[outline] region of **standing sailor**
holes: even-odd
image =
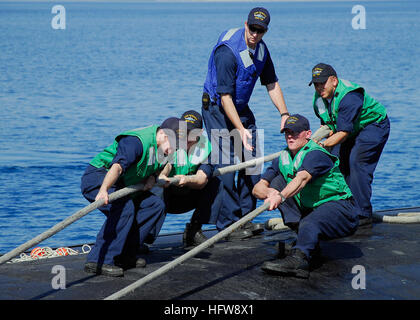
[[[105,204],[99,210],[105,214],[107,218],[97,236],[95,245],[88,255],[84,270],[87,272],[112,276],[123,276],[123,269],[133,267],[144,267],[146,263],[143,259],[135,257],[138,244],[143,244],[146,237],[152,230],[159,230],[164,220],[165,207],[162,200],[148,191],[140,192],[130,195],[109,203],[109,194],[130,185],[145,182],[147,191],[155,184],[155,176],[166,164],[167,156],[175,151],[176,144],[182,134],[179,126],[180,120],[176,118],[168,118],[160,126],[154,125],[147,127],[126,131],[117,136],[112,144],[94,158],[88,166],[81,180],[81,192],[88,201],[93,202],[100,199],[105,199]]]
[[[259,156],[260,151],[257,147],[257,129],[254,116],[248,104],[256,82],[259,76],[262,85],[266,86],[269,96],[281,115],[282,126],[289,115],[268,49],[262,38],[267,31],[270,20],[269,12],[264,8],[255,8],[250,11],[244,28],[231,29],[223,32],[220,36],[217,43],[213,49],[208,64],[208,72],[204,85],[202,113],[208,135],[212,141],[213,153],[218,159],[211,161],[216,163],[218,167],[234,164],[234,159],[237,155],[241,161],[251,157]],[[224,204],[220,216],[225,218],[224,227],[227,227],[244,215],[256,208],[256,201],[251,192],[253,187],[260,177],[260,167],[252,174],[245,174],[244,169],[238,173],[237,184],[235,186],[235,173],[228,173],[221,177],[225,189]],[[249,223],[246,227],[256,233],[262,231],[262,225]],[[240,143],[236,145],[234,138],[239,138]],[[228,142],[226,147],[223,142],[226,138]],[[253,139],[250,144],[248,139]]]
[[[309,263],[319,252],[319,240],[328,240],[350,235],[355,232],[358,225],[358,211],[346,182],[338,167],[340,160],[310,139],[311,132],[308,120],[303,116],[296,114],[288,118],[281,132],[284,132],[287,145],[278,159],[273,160],[272,165],[268,168],[252,191],[256,197],[270,203],[269,211],[279,208],[285,224],[297,233],[297,239],[290,253],[281,259],[265,262],[261,268],[266,272],[305,278],[309,277]]]
[[[361,208],[360,225],[371,224],[372,220],[372,206],[370,201],[372,193],[372,184],[374,172],[390,132],[390,124],[385,107],[380,103],[368,95],[364,89],[355,83],[337,77],[336,71],[329,64],[319,63],[312,70],[312,80],[308,85],[314,84],[315,90],[313,101],[313,106],[315,113],[321,120],[321,125],[327,125],[332,131],[332,135],[319,145],[324,147],[333,148],[332,153],[340,156],[340,168],[354,196],[356,203]]]

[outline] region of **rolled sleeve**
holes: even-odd
[[[213,175],[214,169],[214,167],[212,165],[206,164],[201,164],[198,168],[198,170],[202,170],[206,175],[209,180]]]
[[[304,170],[311,174],[313,180],[327,173],[333,168],[334,164],[331,158],[324,152],[319,150],[315,150],[307,153],[304,158],[298,172]]]
[[[271,58],[270,54],[268,53],[267,59],[262,72],[260,76],[260,79],[261,85],[266,85],[277,82],[278,80],[277,76],[276,75],[274,65]]]
[[[271,164],[261,176],[261,179],[263,179],[269,182],[270,183],[274,178],[280,174],[281,174],[279,168],[279,159],[277,158],[273,160]]]
[[[118,142],[117,151],[115,156],[111,164],[118,163],[122,167],[123,173],[133,164],[137,162],[141,158],[143,151],[143,147],[141,142],[139,138],[132,136],[123,136]]]
[[[356,122],[363,105],[364,97],[362,93],[357,91],[353,91],[346,94],[340,102],[338,111],[337,120],[337,131],[343,131],[351,133],[353,131],[355,120]]]

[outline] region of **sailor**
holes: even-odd
[[[95,244],[87,257],[85,272],[114,276],[123,276],[124,269],[135,267],[143,267],[147,264],[144,259],[136,257],[136,251],[139,243],[144,243],[146,236],[154,230],[159,229],[163,223],[165,214],[165,208],[163,200],[148,191],[140,192],[119,199],[109,204],[109,194],[130,185],[144,182],[147,190],[151,189],[155,182],[155,176],[165,165],[169,155],[175,152],[176,144],[185,132],[180,131],[180,120],[176,118],[167,118],[160,126],[156,125],[126,131],[118,135],[112,144],[94,158],[88,166],[81,180],[81,188],[83,196],[91,202],[101,199],[105,201],[103,206],[99,209],[107,218],[97,236]]]
[[[248,104],[256,82],[259,76],[262,85],[266,86],[269,96],[281,115],[282,126],[289,115],[268,48],[262,39],[267,30],[270,19],[270,15],[266,8],[257,7],[251,10],[243,28],[239,28],[227,30],[222,33],[213,49],[209,59],[207,76],[204,85],[202,112],[207,132],[213,147],[213,154],[218,156],[215,164],[219,167],[234,164],[235,155],[242,161],[260,156],[261,151],[257,146],[257,129],[254,116]],[[235,172],[226,174],[221,177],[225,188],[224,203],[221,213],[224,218],[226,227],[256,208],[256,200],[251,191],[254,185],[259,181],[262,166],[258,166],[253,172],[241,170],[238,174],[237,181],[235,185]],[[262,230],[262,225],[250,223],[246,227],[258,234]],[[251,144],[248,139],[252,139]],[[235,143],[238,139],[240,143]]]
[[[210,164],[209,158],[211,153],[211,144],[205,135],[203,135],[203,122],[201,114],[192,109],[182,114],[181,119],[186,121],[187,129],[187,144],[186,149],[178,149],[174,155],[174,159],[173,163],[168,163],[165,168],[161,173],[159,177],[163,179],[174,176],[180,178],[180,182],[164,189],[164,198],[167,213],[177,214],[184,213],[194,210],[193,214],[183,233],[183,243],[185,248],[189,249],[202,243],[207,240],[202,231],[202,224],[215,224],[220,231],[224,225],[224,221],[219,219],[219,214],[223,201],[223,182],[217,177],[213,177],[214,170],[214,166]],[[253,236],[249,230],[239,229],[232,233],[229,237],[230,240]]]
[[[352,194],[339,169],[339,159],[310,139],[311,132],[308,120],[302,116],[297,114],[289,116],[281,132],[285,133],[287,146],[264,173],[261,179],[254,187],[253,194],[258,198],[270,203],[269,210],[279,209],[285,224],[297,233],[297,239],[290,251],[279,259],[265,262],[262,267],[265,272],[305,278],[309,277],[309,268],[311,260],[320,254],[319,240],[327,240],[347,236],[354,233],[358,225],[358,209],[355,205]]]
[[[312,80],[308,85],[314,84],[315,90],[313,101],[313,106],[315,113],[320,119],[322,124],[326,124],[332,130],[332,134],[323,142],[319,142],[322,147],[332,148],[331,152],[340,156],[340,168],[352,192],[356,202],[360,209],[360,225],[372,224],[372,208],[371,201],[373,175],[381,154],[389,136],[390,124],[385,107],[366,93],[365,89],[355,83],[337,77],[337,73],[330,64],[319,63],[312,70]]]

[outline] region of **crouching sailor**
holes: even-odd
[[[309,263],[316,255],[320,253],[319,240],[328,240],[347,236],[352,234],[356,231],[358,224],[358,211],[349,188],[339,169],[339,160],[316,143],[310,140],[311,132],[308,121],[305,117],[296,114],[289,117],[281,131],[285,133],[287,146],[282,152],[279,158],[274,160],[271,165],[264,173],[261,179],[254,188],[253,192],[256,197],[270,203],[269,211],[279,208],[285,224],[297,233],[297,239],[290,251],[281,259],[265,262],[262,267],[265,272],[307,278],[309,274]]]
[[[112,276],[123,276],[123,270],[133,267],[143,267],[147,264],[144,259],[136,257],[137,246],[145,241],[146,236],[153,230],[160,229],[164,219],[165,209],[163,201],[149,191],[138,192],[109,203],[109,194],[127,186],[143,182],[148,190],[155,184],[155,175],[166,165],[167,156],[175,151],[176,143],[182,133],[179,129],[179,118],[168,118],[160,126],[152,125],[148,127],[126,131],[117,136],[113,143],[91,161],[81,179],[81,188],[83,196],[89,201],[93,202],[100,199],[104,199],[105,203],[99,210],[106,215],[106,220],[97,236],[95,245],[88,255],[84,270],[87,272]]]
[[[180,118],[186,122],[188,135],[185,149],[179,149],[174,155],[174,159],[173,163],[168,163],[160,176],[161,179],[166,179],[174,176],[180,178],[180,183],[165,188],[164,193],[165,206],[167,213],[178,214],[194,211],[189,223],[187,223],[183,236],[183,243],[185,248],[190,249],[208,240],[202,232],[202,224],[217,224],[219,213],[223,200],[223,182],[216,177],[212,177],[214,170],[214,166],[209,163],[209,158],[211,151],[211,145],[209,141],[203,134],[203,123],[202,116],[194,110],[188,110]]]

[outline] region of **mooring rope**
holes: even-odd
[[[213,176],[219,176],[228,173],[240,170],[251,167],[257,166],[261,164],[275,159],[279,157],[281,153],[282,152],[278,152],[262,157],[253,159],[237,164],[224,167],[218,168],[214,171]]]
[[[327,125],[323,125],[318,129],[311,135],[311,139],[314,140],[319,141],[325,138],[329,137],[330,133],[332,131]]]
[[[420,223],[420,212],[401,212],[396,215],[387,215],[383,214],[373,213],[373,217],[375,221],[398,224],[407,224]]]
[[[411,224],[420,223],[420,212],[401,212],[394,215],[387,215],[378,213],[379,211],[372,213],[373,221],[395,224]],[[284,225],[282,218],[272,218],[267,220],[264,227],[268,230],[285,230],[289,228]],[[384,210],[387,211],[399,211],[398,210]],[[403,208],[406,209],[411,209],[409,208]]]
[[[285,230],[290,229],[284,223],[283,219],[281,218],[272,218],[268,220],[267,220],[264,225],[266,230]]]

